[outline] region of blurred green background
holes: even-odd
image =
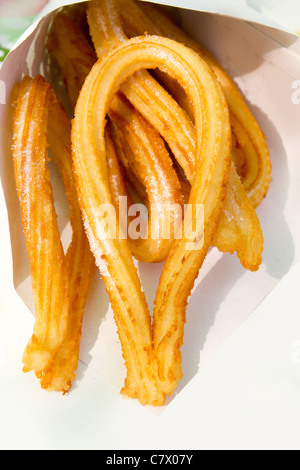
[[[35,19],[35,14],[27,17],[16,17],[10,18],[0,17],[0,63],[4,60],[10,49]]]
[[[0,63],[3,62],[9,51],[20,37],[34,21],[38,13],[50,2],[55,2],[55,0],[0,0]]]

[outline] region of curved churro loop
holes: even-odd
[[[83,226],[73,178],[70,137],[71,124],[64,110],[58,101],[52,88],[42,77],[38,76],[34,79],[27,77],[14,89],[13,148],[16,185],[20,203],[23,226],[30,264],[36,312],[36,318],[33,335],[23,354],[24,372],[34,371],[40,380],[42,388],[51,391],[59,391],[66,393],[75,377],[78,362],[82,320],[83,313],[90,286],[95,272],[95,264]],[[48,159],[47,150],[48,144],[62,174],[70,209],[70,219],[73,231],[72,242],[65,257],[57,224],[50,179],[46,163]]]
[[[121,87],[122,91],[134,106],[159,132],[167,142],[177,161],[183,169],[186,177],[192,185],[196,166],[195,152],[196,138],[194,124],[185,111],[180,107],[163,87],[146,71],[140,71],[127,79]],[[230,243],[218,245],[219,235],[215,239],[215,244],[222,252],[226,246],[230,247],[231,254],[236,251],[243,266],[253,271],[257,270],[262,261],[263,243],[263,237],[259,221],[254,209],[247,204],[247,196],[245,192],[242,198],[243,189],[239,184],[239,188],[232,188],[231,199],[225,201],[223,220],[221,226],[224,230],[224,237],[231,235]],[[89,5],[88,15],[91,33],[98,57],[117,44],[127,39],[124,29],[130,21],[129,30],[137,29],[141,32],[150,30],[152,34],[156,34],[159,29],[143,12],[139,6],[131,0],[127,0],[117,5],[116,0],[92,0]],[[251,223],[251,230],[246,230],[246,226],[237,222],[234,226],[238,230],[234,235],[233,226],[230,222],[238,213],[235,209],[239,204],[239,216]],[[240,244],[235,245],[235,241],[239,239],[249,246],[241,250]],[[234,206],[231,205],[232,197],[239,193],[239,198],[234,199]],[[250,166],[248,165],[247,183],[249,189],[249,174]],[[153,113],[152,103],[156,103],[156,113]],[[237,181],[237,175],[231,179],[231,184]],[[255,251],[248,248],[253,246],[257,247]],[[226,230],[227,221],[231,227]],[[247,239],[251,234],[255,239]],[[242,214],[247,206],[247,213]],[[233,166],[231,172],[237,171]],[[241,229],[244,231],[241,238]]]
[[[178,161],[184,170],[187,177],[191,180],[195,169],[194,160],[194,127],[187,117],[185,111],[180,107],[163,87],[145,70],[141,70],[128,79],[122,84],[121,89],[127,98],[133,105],[160,134],[166,141]],[[92,38],[98,58],[102,58],[105,54],[118,44],[128,40],[123,28],[120,16],[119,3],[115,0],[93,0],[89,2],[88,11],[88,19]],[[156,113],[153,113],[151,106],[154,101],[156,104]]]
[[[129,24],[132,32],[134,27],[135,34],[139,35],[144,33],[146,27],[146,31],[150,34],[156,34],[163,35],[182,43],[196,51],[208,64],[212,68],[223,88],[229,107],[233,124],[233,130],[238,141],[245,150],[245,156],[248,162],[247,175],[247,182],[245,182],[246,192],[255,208],[258,206],[266,195],[268,191],[271,179],[271,165],[269,153],[265,137],[262,132],[258,123],[246,104],[244,99],[233,80],[212,54],[201,46],[199,43],[190,37],[170,19],[169,15],[164,14],[159,6],[140,1],[138,5],[132,0],[126,0],[126,8],[124,8],[124,0],[120,0],[119,5],[120,11],[124,25]],[[145,16],[141,15],[140,10],[145,11]]]
[[[257,270],[262,260],[263,242],[262,232],[256,213],[249,205],[237,178],[234,174],[231,180],[231,184],[236,183],[226,201],[220,227],[214,240],[214,245],[221,251],[233,253],[236,251],[243,266],[253,271]],[[56,59],[63,73],[71,101],[77,99],[80,88],[95,60],[95,56],[91,47],[78,25],[65,14],[61,12],[54,19],[52,28],[48,41],[48,48]],[[139,113],[131,107],[122,94],[118,93],[114,99],[110,112],[110,116],[113,121],[118,120],[119,133],[122,139],[123,145],[128,138],[128,133],[134,135],[138,131],[141,137],[140,142],[148,142],[145,154],[157,156],[157,160],[162,158],[171,173],[170,160],[166,154],[162,141],[152,126],[143,121]],[[131,241],[131,249],[137,259],[146,262],[160,261],[164,260],[171,244],[164,240],[156,243],[156,251],[154,241],[149,239],[142,241]],[[244,130],[233,116],[232,123],[233,130],[239,128],[240,143],[239,155],[244,149],[246,154],[253,154],[253,158],[248,158],[239,169],[244,186],[249,188],[257,159],[255,151]],[[187,145],[189,156],[189,163],[185,166],[185,159],[180,156],[184,153],[177,148],[176,155],[179,161],[183,165],[191,183],[193,178],[195,163],[194,155],[195,137],[194,127],[189,123],[190,140]],[[130,13],[124,25],[128,27],[129,18],[131,21],[131,29],[138,24],[151,27],[151,22],[133,1],[126,4]],[[90,24],[94,24],[95,7],[102,24],[106,18],[104,7],[111,14],[112,3],[100,2],[91,4],[90,15]],[[161,201],[165,204],[169,201],[175,208],[179,201],[179,196],[177,190],[172,194],[172,185],[166,185],[165,192],[161,193]],[[135,163],[126,174],[128,180],[133,181],[139,190],[139,194],[145,193],[142,182],[138,183],[132,172],[138,177],[138,172]],[[166,108],[164,121],[161,125],[156,121],[157,127],[173,128],[167,123],[171,107],[170,103]],[[127,154],[132,155],[134,161],[134,142],[134,138],[127,146]],[[156,99],[155,93],[151,89],[153,81],[152,77],[147,92],[148,98]],[[102,44],[112,41],[111,32],[99,41]],[[118,152],[124,166],[128,168],[128,161],[121,157],[125,155],[122,149]],[[248,220],[248,225],[239,223],[239,221],[232,222],[237,215],[243,220]],[[117,37],[124,40],[124,34],[121,29],[117,28],[118,33]],[[174,190],[179,186],[173,175],[171,175]],[[115,197],[116,203],[119,197],[123,195],[129,198],[129,194],[120,192]],[[116,109],[123,109],[121,118],[117,119]],[[188,185],[182,181],[184,190],[189,198]],[[181,137],[182,133],[178,132],[175,136],[175,142]],[[151,163],[151,157],[149,163],[149,168],[155,168],[155,162]],[[147,83],[149,74],[144,74],[144,79]],[[134,113],[136,118],[131,122],[129,121]],[[101,29],[97,28],[95,33],[101,34]],[[111,175],[111,179],[117,179],[118,175]],[[127,132],[127,138],[123,135],[126,126]],[[158,122],[163,114],[159,112]],[[163,219],[160,226],[166,225]],[[130,82],[133,90],[135,84]],[[131,124],[135,121],[134,130]],[[245,244],[242,250],[241,241]],[[169,174],[164,171],[165,178]],[[233,198],[239,193],[238,199]],[[55,47],[59,43],[60,49]],[[235,210],[239,204],[239,211]],[[232,174],[236,171],[232,168]],[[167,213],[165,219],[169,218]],[[112,168],[117,169],[116,165]],[[147,108],[146,104],[142,105]]]
[[[111,103],[108,114],[118,131],[123,143],[131,156],[131,168],[135,174],[139,176],[141,186],[145,187],[149,212],[147,232],[140,238],[133,240],[127,232],[126,222],[124,225],[130,245],[131,251],[138,260],[144,262],[161,262],[165,260],[169,252],[175,229],[182,217],[181,207],[182,203],[179,181],[172,166],[172,162],[162,139],[154,127],[150,125],[128,101],[120,91],[115,96]],[[95,54],[84,34],[75,21],[64,12],[59,12],[54,18],[47,42],[47,47],[52,56],[56,59],[63,76],[71,103],[76,103],[82,85],[96,60]],[[125,208],[125,213],[120,216],[127,219],[127,212],[133,202],[123,183],[118,188],[115,184],[111,189],[115,189],[113,201],[118,214],[120,209],[118,199],[123,196],[129,198]],[[119,165],[115,162],[110,163],[114,163],[109,169],[110,182],[116,179],[120,182],[121,175]],[[171,227],[171,237],[168,232],[164,235],[164,227]],[[110,147],[116,143],[111,135]],[[122,164],[128,165],[128,156],[126,161],[121,158]],[[128,218],[129,230],[131,218]],[[173,219],[170,225],[170,215]],[[123,154],[119,152],[119,158]],[[114,151],[111,152],[112,159]],[[156,217],[153,216],[154,209]],[[117,189],[122,187],[122,191]]]
[[[221,88],[205,62],[194,52],[172,40],[155,37],[143,37],[124,42],[94,66],[84,85],[78,101],[72,130],[73,158],[79,199],[90,243],[109,294],[117,323],[128,373],[123,394],[137,398],[143,403],[161,404],[164,400],[164,393],[171,393],[180,378],[180,347],[182,341],[186,304],[194,282],[209,247],[218,224],[227,190],[230,166],[231,131],[227,104]],[[156,301],[154,332],[155,355],[153,354],[150,316],[127,242],[107,236],[107,225],[100,208],[102,204],[112,203],[108,179],[104,130],[110,103],[121,84],[131,75],[141,69],[152,69],[157,67],[180,82],[186,91],[194,107],[197,138],[196,155],[197,167],[189,202],[194,205],[204,204],[205,212],[203,249],[195,240],[188,240],[193,218],[184,233],[182,240],[175,241],[164,268]],[[157,358],[159,367],[159,388],[157,388],[157,377],[156,362]]]

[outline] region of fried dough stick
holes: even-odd
[[[40,380],[42,388],[51,391],[59,391],[65,393],[70,389],[78,363],[82,318],[85,304],[95,271],[95,263],[86,237],[76,196],[72,170],[70,142],[70,122],[50,85],[40,75],[33,79],[26,77],[13,91],[13,151],[16,185],[19,198],[24,232],[30,264],[36,315],[33,335],[24,352],[23,359],[25,373],[33,370]],[[52,189],[47,164],[47,148],[48,144],[62,174],[70,207],[70,218],[73,231],[72,241],[66,257],[63,250],[54,207]]]
[[[183,202],[178,178],[172,166],[172,162],[164,143],[158,132],[151,126],[129,102],[122,93],[117,93],[112,101],[108,114],[118,131],[128,150],[127,154],[133,165],[133,160],[142,184],[146,189],[148,201],[149,215],[148,236],[135,240],[129,239],[131,251],[138,260],[145,262],[160,262],[165,260],[170,250],[172,238],[164,234],[164,228],[169,225],[170,213],[173,218],[170,231],[174,233],[182,217],[181,209]],[[47,47],[50,53],[55,59],[62,73],[72,105],[76,103],[81,87],[96,60],[96,56],[83,32],[74,20],[68,17],[67,12],[59,12],[54,18],[47,42]],[[119,165],[116,161],[108,167],[111,184],[115,178],[120,180],[121,172]],[[108,158],[116,153],[121,157],[115,135],[110,135],[110,148],[113,152],[108,153]],[[126,185],[123,185],[123,192],[118,192],[118,188],[112,184],[111,190],[116,190],[114,201],[116,204],[120,196],[125,196],[131,201]],[[153,211],[157,215],[159,220],[152,216]],[[128,157],[122,162],[128,165]],[[152,209],[161,207],[160,211]],[[116,146],[113,151],[111,145]]]
[[[136,258],[146,262],[150,260],[164,261],[167,257],[183,215],[183,199],[178,178],[172,165],[172,161],[159,134],[132,106],[123,95],[119,95],[117,99],[113,99],[110,105],[109,116],[117,129],[118,135],[114,132],[111,134],[119,160],[131,175],[135,176],[141,187],[145,189],[147,197],[146,203],[149,221],[145,238],[140,240],[134,240],[129,237],[129,242],[132,252]],[[161,254],[159,258],[156,254],[159,245]],[[118,188],[116,187],[116,195],[118,195]]]
[[[127,377],[123,393],[127,396],[139,399],[142,404],[163,404],[166,394],[173,392],[180,377],[181,362],[180,347],[182,343],[187,300],[218,225],[227,191],[230,169],[231,131],[227,104],[221,88],[205,62],[194,52],[169,39],[154,37],[146,37],[124,42],[103,59],[97,62],[86,80],[78,100],[72,130],[73,160],[80,203],[92,249],[107,287],[117,324],[127,369]],[[187,92],[194,107],[197,133],[197,167],[190,198],[191,205],[203,204],[205,208],[204,233],[204,245],[196,243],[203,235],[202,228],[190,241],[192,218],[184,233],[182,240],[174,243],[165,265],[156,300],[154,332],[154,352],[152,347],[151,319],[133,260],[126,240],[112,239],[104,235],[106,224],[100,209],[101,204],[110,203],[112,198],[108,182],[105,138],[106,115],[113,97],[123,81],[129,76],[141,69],[157,68],[178,79]],[[157,360],[159,367],[159,386],[157,386]]]
[[[171,150],[187,175],[192,176],[194,169],[194,127],[183,110],[176,103],[165,89],[158,84],[156,80],[146,70],[141,70],[126,80],[121,86],[121,90],[132,104],[160,134],[168,144]],[[98,58],[100,59],[106,54],[119,44],[128,39],[124,31],[120,16],[120,4],[115,0],[91,0],[88,5],[88,20],[90,27],[90,32]],[[152,103],[156,102],[156,114],[152,110]],[[127,8],[127,3],[123,6]]]
[[[72,167],[71,138],[71,123],[62,106],[53,92],[51,92],[49,112],[48,132],[49,148],[54,159],[62,175],[70,210],[70,221],[73,233],[72,240],[66,255],[70,286],[70,312],[66,337],[55,359],[55,364],[49,378],[52,388],[67,391],[75,378],[75,374],[78,364],[82,331],[82,324],[85,306],[96,271],[95,259],[91,251],[84,227],[78,202]]]
[[[145,2],[136,2],[133,0],[120,0],[119,6],[123,22],[132,30],[134,27],[135,35],[144,34],[145,30],[150,34],[159,34],[173,39],[184,44],[197,52],[208,64],[213,70],[222,86],[229,106],[231,117],[231,124],[236,138],[245,154],[246,167],[242,176],[242,181],[248,196],[255,208],[259,205],[268,192],[271,179],[271,164],[269,152],[264,135],[260,127],[255,118],[246,104],[244,99],[233,80],[222,66],[211,53],[204,48],[196,41],[190,37],[179,27],[172,21],[169,15],[165,14],[159,5],[155,5]],[[139,21],[136,21],[135,10],[139,16]],[[145,15],[141,15],[140,10],[144,11]]]
[[[159,132],[167,142],[177,161],[183,169],[186,177],[192,186],[196,166],[195,151],[195,126],[186,113],[158,83],[147,71],[140,71],[127,79],[120,87],[128,99]],[[222,251],[237,252],[242,265],[249,270],[256,271],[261,264],[264,241],[260,223],[253,207],[247,200],[247,195],[236,173],[236,169],[233,164],[231,168],[232,176],[230,180],[231,184],[235,184],[225,204],[221,225],[225,231],[219,230],[212,243]],[[114,0],[92,0],[89,4],[88,17],[91,35],[99,58],[117,44],[127,39],[123,26],[130,20],[141,31],[150,31],[155,34],[158,29],[151,22],[139,7],[131,0],[119,4]],[[233,225],[230,221],[239,214],[240,219]],[[153,102],[156,102],[156,113],[153,113]],[[233,197],[239,193],[239,198]],[[231,227],[226,231],[226,226]],[[123,16],[123,24],[120,17]],[[248,223],[243,223],[244,219]]]

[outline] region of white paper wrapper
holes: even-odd
[[[271,0],[227,0],[225,3],[224,0],[162,0],[158,1],[152,0],[148,1],[155,3],[198,11],[214,13],[224,16],[224,15],[265,25],[286,30],[286,31],[293,32],[300,28],[300,22],[295,21],[295,26],[291,19],[291,15],[287,14],[288,9],[292,9],[296,14],[299,10],[298,0]],[[41,13],[40,16],[43,16],[50,11],[61,6],[78,2],[70,0],[50,0],[48,4]]]
[[[217,14],[181,10],[184,27],[207,48],[212,51],[233,77],[241,89],[267,137],[273,166],[273,177],[270,192],[258,210],[265,238],[264,262],[258,273],[247,272],[240,265],[236,256],[222,255],[215,249],[210,251],[201,271],[188,307],[184,344],[182,349],[184,378],[178,387],[178,393],[255,309],[300,258],[300,222],[299,218],[300,196],[299,186],[300,170],[299,148],[300,96],[299,88],[300,72],[300,58],[295,51],[300,50],[298,37],[274,29],[266,28],[262,19],[246,17],[255,20],[255,24],[221,15],[220,7]],[[29,267],[22,229],[14,181],[11,147],[11,123],[9,97],[13,86],[26,74],[33,76],[40,73],[49,79],[44,43],[51,16],[51,12],[21,38],[17,47],[9,54],[0,71],[0,81],[6,85],[2,89],[2,104],[0,108],[0,174],[8,213],[12,245],[6,248],[12,252],[14,281],[15,289],[33,314],[34,312]],[[123,385],[125,370],[115,324],[104,285],[97,273],[87,305],[84,321],[80,360],[120,389]],[[139,265],[140,273],[150,309],[152,307],[162,265]],[[64,192],[59,178],[52,168],[53,184],[59,221],[66,239],[68,232]],[[197,9],[198,1],[158,2]],[[222,12],[230,14],[228,8]],[[213,2],[209,2],[214,12]]]

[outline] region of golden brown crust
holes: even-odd
[[[13,150],[16,185],[19,197],[24,231],[30,264],[36,311],[36,318],[33,335],[23,355],[24,372],[34,370],[41,383],[42,388],[66,393],[74,380],[78,362],[82,320],[86,300],[95,271],[95,264],[83,226],[73,178],[70,140],[71,124],[64,110],[58,101],[52,88],[42,77],[38,76],[33,79],[25,77],[14,93],[14,110],[13,127],[14,137]],[[73,231],[72,242],[65,256],[57,224],[56,214],[54,209],[52,189],[47,168],[48,155],[47,150],[48,144],[62,174],[70,209],[70,218]]]
[[[245,153],[245,157],[248,161],[247,178],[252,181],[251,187],[246,186],[247,194],[256,208],[259,205],[266,195],[270,186],[272,169],[269,152],[264,135],[257,121],[248,107],[242,95],[232,79],[222,66],[211,53],[204,48],[196,41],[190,37],[163,12],[159,6],[140,1],[138,5],[133,0],[126,0],[126,9],[122,7],[125,0],[120,0],[120,9],[124,25],[128,21],[132,22],[133,11],[140,7],[145,13],[147,24],[149,34],[158,34],[169,37],[184,44],[197,52],[206,61],[213,71],[218,79],[224,91],[230,111],[233,124],[233,131],[238,142],[244,147]],[[142,16],[136,26],[136,34],[140,34],[143,29],[143,25]],[[154,30],[152,32],[148,21],[152,21]],[[256,165],[253,165],[253,159],[256,160]],[[255,151],[253,154],[253,147]]]
[[[245,192],[244,188],[233,163],[231,167],[230,181],[223,212],[213,240],[212,245],[217,247],[221,252],[234,254],[232,253],[236,252],[244,268],[253,271],[257,271],[262,263],[262,255],[264,244],[264,240],[262,231],[259,220],[252,204]],[[231,208],[228,212],[226,208]]]
[[[186,36],[165,14],[149,5],[149,14],[144,14],[143,7],[148,5],[139,5],[132,0],[123,0],[117,5],[116,0],[93,0],[89,5],[89,21],[92,38],[99,58],[110,47],[127,39],[125,29],[141,34],[145,31],[149,33],[169,36],[183,43],[187,44],[208,61],[213,71],[217,71],[224,88],[225,94],[229,96],[234,112],[242,106],[245,116],[244,123],[251,133],[255,125],[255,137],[260,143],[260,148],[251,143],[248,134],[241,125],[237,125],[237,118],[233,117],[233,124],[232,128],[235,138],[243,149],[246,161],[247,175],[244,179],[246,187],[242,198],[243,188],[233,187],[231,193],[231,202],[234,194],[239,193],[240,197],[234,198],[234,205],[230,204],[229,198],[225,200],[224,212],[219,232],[224,231],[223,236],[216,237],[215,244],[222,251],[230,247],[228,251],[237,253],[243,266],[248,266],[250,270],[256,270],[258,263],[262,261],[263,243],[258,243],[262,238],[261,227],[255,243],[249,238],[254,232],[247,230],[247,225],[229,224],[229,221],[237,215],[236,206],[239,205],[239,216],[243,218],[243,211],[247,206],[247,213],[244,217],[248,219],[251,211],[251,220],[257,225],[258,220],[254,209],[247,204],[248,192],[255,207],[266,194],[269,184],[270,162],[265,141],[257,124],[232,80],[215,60],[194,41]],[[188,180],[192,185],[196,168],[195,151],[196,141],[195,128],[191,115],[191,107],[185,90],[179,85],[176,89],[177,101],[183,103],[189,103],[187,113],[147,71],[141,71],[128,78],[121,86],[123,92],[127,98],[152,126],[156,128],[166,141],[177,161],[182,168]],[[247,245],[255,247],[257,251],[246,249],[240,250],[239,242],[235,244],[241,234],[243,229],[242,238]],[[175,81],[160,70],[160,78],[167,79],[167,84],[173,88]],[[218,246],[218,241],[227,236],[231,236],[230,244]],[[156,113],[153,113],[152,103],[156,103]],[[238,183],[236,179],[231,179],[231,184]]]
[[[48,51],[56,59],[66,85],[71,105],[76,107],[71,134],[71,123],[51,87],[42,77],[26,78],[14,90],[14,154],[17,191],[20,199],[37,309],[37,319],[33,336],[24,354],[25,370],[35,370],[44,389],[67,392],[71,385],[78,360],[84,307],[95,270],[95,260],[106,286],[114,313],[127,373],[122,395],[137,399],[144,405],[162,406],[167,396],[173,393],[181,377],[181,353],[188,300],[210,246],[217,246],[221,252],[237,253],[244,268],[256,271],[262,262],[263,236],[255,209],[269,189],[271,167],[264,136],[233,81],[213,57],[184,33],[161,9],[129,0],[91,0],[88,9],[88,21],[97,56],[90,43],[81,20],[64,10],[55,15],[47,43]],[[58,231],[49,176],[46,169],[47,145],[61,171],[69,203],[73,238],[65,256]],[[127,239],[120,222],[121,207],[120,197],[127,197],[126,209],[133,203],[132,188],[140,196],[150,214],[147,239]],[[146,262],[165,262],[157,291],[152,326],[151,318],[133,257]],[[40,190],[47,202],[42,210],[36,196]],[[173,229],[164,237],[165,226],[172,215]],[[180,227],[181,213],[184,202],[190,202]],[[113,209],[113,220],[107,218],[107,207]],[[57,307],[62,299],[63,315],[59,317]],[[127,228],[133,218],[126,213]],[[159,205],[164,210],[159,213],[153,209]],[[152,237],[152,227],[156,227],[156,238]],[[36,252],[37,239],[42,247]],[[179,212],[169,213],[175,206]]]
[[[230,165],[231,132],[227,105],[221,89],[210,70],[197,54],[173,41],[156,37],[144,37],[125,42],[96,64],[87,79],[78,100],[72,133],[73,157],[81,206],[92,247],[108,291],[115,314],[127,367],[128,375],[124,392],[130,396],[137,396],[142,403],[150,399],[152,403],[163,401],[161,393],[171,393],[178,378],[169,385],[167,375],[180,367],[180,354],[177,350],[181,339],[185,309],[180,305],[185,304],[209,246],[218,223],[227,189]],[[163,69],[180,81],[187,91],[194,106],[197,125],[197,142],[198,166],[192,188],[190,204],[205,204],[205,241],[203,249],[187,250],[187,238],[173,244],[163,274],[156,302],[154,333],[154,356],[152,352],[150,315],[144,301],[139,280],[126,241],[107,239],[104,244],[100,228],[104,222],[97,207],[112,200],[107,180],[106,148],[104,138],[105,116],[115,92],[128,76],[140,69],[157,67]],[[175,320],[179,337],[168,343],[168,347],[177,352],[168,363],[163,346],[164,326]],[[160,367],[159,389],[155,389],[155,369],[156,359]],[[184,298],[175,293],[184,292]],[[185,289],[180,288],[184,280]],[[133,312],[130,305],[136,306]]]
[[[63,80],[65,81],[71,106],[75,107],[79,92],[87,75],[97,59],[96,53],[89,43],[83,31],[77,22],[64,11],[61,11],[54,15],[54,16],[48,36],[46,45],[49,52],[56,61],[61,71]]]
[[[125,167],[131,164],[131,182],[135,175],[139,177],[141,187],[145,187],[149,212],[149,225],[146,239],[130,240],[129,233],[130,248],[136,259],[143,262],[161,262],[165,260],[169,252],[173,237],[164,237],[163,230],[168,224],[172,207],[181,206],[183,201],[180,191],[180,185],[164,142],[159,133],[130,103],[122,93],[118,92],[112,100],[108,114],[122,142],[121,148],[117,145],[115,132],[110,136],[112,140],[109,144],[111,158],[113,158],[112,142]],[[47,44],[48,50],[56,60],[62,73],[71,103],[76,103],[82,85],[95,62],[94,52],[83,32],[78,26],[75,20],[70,19],[67,12],[59,12],[53,21]],[[109,175],[111,183],[118,180],[118,186],[115,184],[111,186],[113,193],[113,201],[119,216],[119,208],[118,199],[123,196],[129,197],[128,202],[132,202],[127,188],[121,180],[120,166],[111,160],[111,164]],[[153,231],[153,220],[151,208],[160,206],[170,207],[170,211],[159,212],[160,221],[154,222],[158,228],[155,239],[151,235]],[[173,226],[177,226],[177,221],[183,212],[178,209],[174,216]],[[126,155],[122,149],[125,145],[127,150]],[[86,65],[79,68],[77,63]],[[101,18],[99,11],[97,17]],[[95,27],[96,32],[100,31]],[[58,50],[57,45],[61,46]]]

